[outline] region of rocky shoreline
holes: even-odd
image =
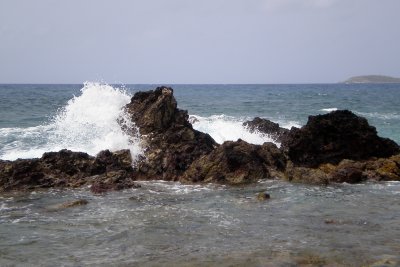
[[[113,152],[106,150],[100,152],[95,158],[85,153],[66,150],[45,153],[40,159],[20,159],[13,161],[0,160],[0,192],[18,190],[22,191],[40,188],[60,188],[90,186],[92,192],[97,193],[134,187],[137,180],[159,180],[178,181],[186,183],[220,183],[234,185],[247,184],[263,179],[284,179],[289,181],[316,184],[343,183],[360,183],[368,180],[379,181],[400,180],[400,148],[394,141],[378,136],[375,127],[369,125],[366,119],[355,115],[351,111],[341,110],[322,115],[310,116],[306,125],[301,128],[283,129],[278,124],[259,118],[243,123],[251,131],[257,131],[269,136],[281,144],[281,148],[270,142],[259,145],[250,144],[242,140],[228,141],[219,145],[207,134],[193,129],[187,111],[178,109],[171,87],[159,87],[154,90],[135,94],[125,109],[137,129],[127,130],[133,136],[140,132],[144,154],[133,164],[129,149]]]

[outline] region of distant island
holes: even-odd
[[[361,83],[400,83],[400,78],[390,77],[391,76],[375,75],[368,75],[364,76],[356,76],[352,77],[342,83],[350,84]]]

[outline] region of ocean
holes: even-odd
[[[280,266],[295,266],[305,263],[320,265],[331,264],[359,266],[387,259],[400,260],[400,183],[394,182],[348,185],[312,186],[289,183],[270,179],[251,186],[231,187],[216,185],[185,185],[164,181],[140,182],[143,187],[99,196],[92,195],[86,188],[75,190],[47,190],[28,193],[0,194],[0,265],[80,266],[84,265],[149,266],[205,266],[213,265]],[[344,84],[228,85],[172,85],[179,108],[188,110],[195,129],[208,133],[219,143],[240,138],[251,143],[259,144],[273,140],[263,135],[247,131],[241,123],[257,116],[269,119],[286,128],[300,127],[306,123],[309,115],[323,114],[338,109],[348,109],[368,119],[369,123],[377,128],[378,134],[400,143],[400,84]],[[122,109],[136,91],[153,89],[158,85],[112,85],[88,82],[82,85],[0,85],[0,160],[40,157],[44,152],[66,149],[94,154],[105,149],[115,150],[129,148],[134,158],[142,153],[140,145],[131,141],[121,129],[116,119],[125,115]],[[90,204],[77,208],[50,213],[48,207],[77,198],[86,198]],[[255,201],[255,194],[266,190],[271,196],[271,200],[266,202]],[[335,219],[337,224],[325,223]]]

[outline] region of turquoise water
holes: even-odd
[[[26,193],[0,193],[0,266],[271,266],[364,266],[379,261],[393,261],[400,265],[400,186],[400,182],[372,183],[353,185],[310,186],[269,179],[250,186],[234,187],[211,185],[184,185],[177,183],[156,181],[140,182],[143,187],[101,195],[92,195],[87,188],[72,190],[44,190]],[[193,119],[195,128],[209,133],[219,142],[241,138],[253,143],[270,141],[266,136],[249,132],[241,126],[242,122],[255,116],[268,118],[288,128],[305,124],[309,115],[322,114],[334,109],[348,109],[367,118],[378,130],[380,135],[400,141],[400,85],[353,85],[329,84],[325,85],[172,85],[180,108],[187,109]],[[47,151],[67,148],[95,154],[102,149],[130,148],[133,155],[141,154],[140,148],[130,142],[115,120],[125,115],[122,109],[135,91],[151,89],[156,85],[135,85],[115,86],[93,83],[82,85],[0,85],[0,159],[36,157]],[[54,209],[58,204],[77,199],[88,199],[88,205],[67,209]],[[265,191],[271,195],[271,200],[262,203],[256,200],[257,193]]]

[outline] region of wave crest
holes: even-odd
[[[1,159],[13,160],[19,158],[25,158],[40,157],[44,152],[51,151],[58,151],[62,149],[69,149],[75,151],[81,151],[93,155],[104,149],[116,150],[129,148],[134,161],[142,152],[139,136],[132,137],[128,133],[123,131],[118,121],[125,121],[124,129],[131,129],[136,126],[131,124],[127,114],[124,113],[123,108],[129,102],[131,97],[125,90],[105,84],[86,82],[81,90],[81,94],[70,99],[64,107],[59,110],[49,124],[34,127],[24,128],[14,128],[2,129],[1,135],[5,140],[9,140],[4,148],[0,150]]]
[[[249,143],[256,144],[262,144],[265,142],[273,142],[280,146],[279,143],[274,142],[272,138],[267,135],[257,132],[250,132],[247,128],[242,125],[246,119],[242,119],[224,115],[213,115],[208,117],[204,117],[196,115],[191,115],[189,120],[193,123],[193,128],[199,131],[207,133],[218,143],[221,144],[226,141],[235,141],[241,139]]]

